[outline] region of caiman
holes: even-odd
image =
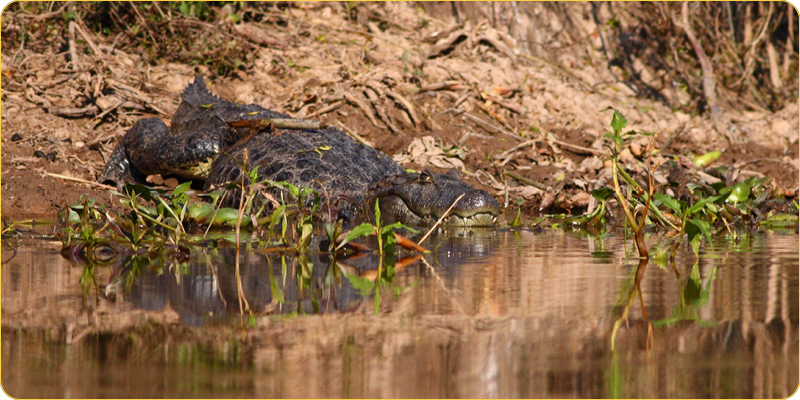
[[[100,182],[112,183],[122,190],[126,182],[144,183],[147,175],[170,174],[186,179],[205,181],[205,190],[243,179],[242,166],[249,170],[257,166],[259,178],[266,178],[276,182],[288,182],[299,187],[309,187],[337,202],[338,216],[350,219],[368,215],[379,198],[382,220],[416,226],[432,225],[463,194],[444,222],[448,225],[465,226],[487,226],[493,224],[501,210],[496,200],[486,191],[473,188],[462,181],[457,169],[441,174],[427,170],[410,173],[382,152],[356,141],[339,129],[311,121],[294,128],[290,116],[252,104],[240,105],[218,98],[205,87],[203,77],[199,76],[183,91],[182,100],[169,127],[157,118],[144,119],[136,122],[120,141],[107,163]],[[232,206],[237,207],[239,196],[225,196],[233,200]],[[245,173],[245,185],[251,184]]]

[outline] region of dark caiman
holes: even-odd
[[[495,199],[487,191],[475,189],[461,181],[457,169],[441,174],[430,171],[408,173],[390,157],[375,149],[357,142],[337,128],[324,126],[317,122],[305,121],[320,129],[286,128],[282,122],[296,121],[285,115],[253,104],[240,105],[220,99],[207,89],[202,77],[198,76],[184,91],[182,100],[169,127],[157,118],[139,120],[123,137],[111,156],[101,177],[101,182],[111,182],[121,189],[128,182],[144,183],[147,175],[170,174],[187,179],[205,181],[205,190],[233,181],[241,181],[245,151],[247,155],[246,169],[258,166],[259,177],[278,182],[285,181],[300,187],[310,187],[336,201],[340,216],[368,215],[376,200],[380,200],[382,219],[391,222],[397,221],[416,226],[431,225],[440,218],[460,195],[465,195],[455,206],[445,221],[447,225],[478,226],[492,225],[501,210]]]

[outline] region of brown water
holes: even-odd
[[[331,263],[327,255],[311,255],[307,260],[249,251],[240,256],[242,292],[254,314],[240,319],[234,249],[193,247],[188,260],[176,263],[161,259],[113,257],[103,265],[70,262],[59,254],[60,242],[27,240],[4,243],[2,271],[2,387],[13,397],[394,397],[436,397],[489,398],[500,397],[777,398],[790,396],[798,386],[798,235],[794,233],[741,233],[738,243],[725,236],[702,248],[698,259],[684,243],[673,264],[650,261],[643,273],[640,286],[649,328],[634,288],[638,261],[619,235],[595,238],[554,230],[540,232],[487,231],[435,236],[425,243],[437,252],[383,275],[379,299],[356,288],[373,286],[378,260],[373,255]],[[630,316],[621,326],[611,351],[611,331],[633,292]],[[673,244],[675,239],[650,238],[651,254]]]

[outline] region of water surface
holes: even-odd
[[[191,246],[188,257],[157,258],[103,255],[104,263],[71,262],[60,254],[61,242],[29,238],[4,244],[2,271],[2,386],[13,397],[373,397],[548,398],[552,397],[745,398],[788,397],[798,386],[798,237],[797,233],[742,232],[737,240],[719,235],[696,256],[684,242],[673,262],[652,260],[641,268],[629,241],[616,234],[599,239],[547,228],[544,232],[486,230],[435,235],[425,243],[435,253],[382,272],[378,301],[374,292],[379,257],[371,254],[332,262],[329,255],[317,252],[298,260],[293,254],[248,250],[239,255],[241,291],[237,287],[235,250],[229,246]],[[611,329],[631,297],[630,317],[622,324],[611,349]],[[652,254],[673,245],[677,239],[649,238]],[[646,318],[634,288],[637,269],[643,273],[640,285]],[[253,312],[240,315],[240,292]],[[413,255],[402,251],[397,259]]]

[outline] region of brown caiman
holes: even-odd
[[[357,142],[337,128],[311,129],[282,128],[273,122],[267,127],[258,127],[259,121],[291,120],[289,116],[253,104],[240,105],[220,99],[207,89],[202,77],[198,76],[184,91],[182,100],[169,127],[157,118],[141,119],[123,136],[109,160],[99,181],[111,182],[122,190],[126,182],[144,183],[147,175],[170,174],[187,179],[205,181],[205,190],[242,178],[241,166],[247,153],[246,169],[258,166],[258,176],[277,182],[285,181],[300,187],[309,187],[336,200],[340,217],[366,216],[379,198],[383,221],[397,221],[416,226],[432,225],[447,210],[460,195],[465,194],[444,222],[449,225],[474,226],[492,225],[501,210],[495,199],[487,191],[475,189],[461,181],[457,169],[441,174],[430,171],[408,173],[390,157],[375,149]],[[231,206],[236,206],[239,196],[226,196],[234,200]]]

